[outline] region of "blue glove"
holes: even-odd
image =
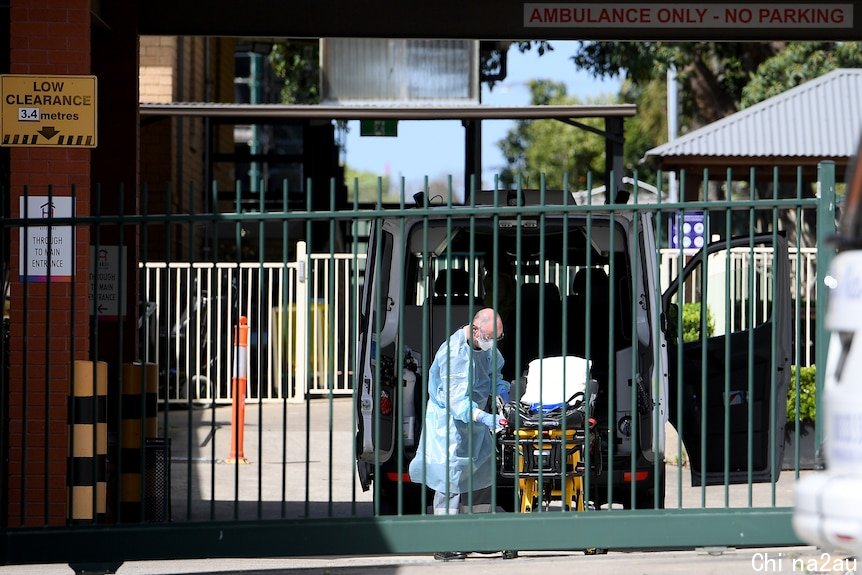
[[[497,383],[496,387],[497,389],[497,396],[502,400],[504,404],[508,404],[510,401],[510,393],[509,395],[510,388],[510,384],[504,380],[500,379]]]
[[[480,410],[476,417],[476,421],[483,424],[493,431],[503,428],[507,423],[507,420],[501,415],[488,413]]]

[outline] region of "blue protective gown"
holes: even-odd
[[[408,467],[412,482],[425,484],[435,491],[452,494],[485,488],[491,486],[495,465],[495,439],[488,427],[471,419],[474,408],[486,410],[492,390],[498,393],[502,389],[508,391],[509,385],[501,376],[503,357],[496,348],[486,351],[476,350],[468,343],[463,329],[458,329],[438,350],[429,371],[429,396],[416,455]],[[470,365],[472,361],[473,388],[469,384]],[[492,361],[496,355],[496,366]]]

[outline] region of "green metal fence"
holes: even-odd
[[[159,467],[140,454],[140,482],[129,488],[115,470],[125,456],[124,402],[108,402],[107,516],[91,524],[43,527],[9,516],[3,521],[1,564],[68,562],[83,571],[135,559],[403,553],[453,550],[643,548],[797,545],[790,523],[793,482],[803,473],[799,446],[806,422],[783,421],[788,396],[799,413],[799,370],[810,338],[820,366],[824,357],[823,300],[807,301],[800,273],[791,274],[789,261],[802,262],[803,248],[787,225],[816,215],[817,285],[821,285],[832,250],[825,240],[834,233],[835,166],[821,164],[817,183],[799,177],[791,197],[754,195],[779,174],[725,174],[717,181],[704,172],[698,200],[664,203],[596,205],[575,203],[570,194],[542,189],[475,192],[466,206],[423,200],[417,205],[337,208],[332,190],[330,210],[71,217],[50,221],[19,218],[2,222],[4,235],[35,225],[62,224],[88,230],[96,244],[107,230],[134,229],[142,244],[119,253],[139,253],[141,270],[154,260],[175,266],[215,265],[252,271],[233,301],[212,299],[215,317],[263,316],[297,303],[284,282],[268,282],[273,252],[289,267],[296,241],[305,241],[309,252],[337,251],[349,259],[368,258],[364,274],[352,266],[349,331],[335,329],[341,319],[333,305],[323,312],[330,329],[325,387],[296,401],[284,386],[293,381],[297,362],[305,362],[304,378],[313,378],[315,357],[309,353],[261,357],[273,334],[250,330],[246,393],[268,392],[273,400],[244,405],[211,402],[171,405],[164,393],[151,416],[157,419],[156,439],[169,440]],[[538,486],[549,488],[547,505],[540,490],[533,513],[521,513],[523,469],[514,469],[514,480],[495,474],[491,513],[434,516],[428,508],[432,495],[406,479],[409,461],[420,440],[431,359],[440,344],[485,305],[508,310],[500,348],[516,402],[529,385],[550,385],[551,374],[529,373],[535,359],[577,355],[592,362],[584,381],[596,380],[596,400],[582,407],[596,425],[583,428],[582,513],[561,503],[579,483],[558,485],[562,493],[550,494],[554,477],[538,472]],[[140,321],[135,354],[107,359],[116,365],[149,358],[147,344],[197,353],[208,348],[200,337],[182,338],[165,323]],[[677,268],[691,271],[665,294],[659,272],[668,243],[676,247]],[[484,275],[504,254],[511,259],[515,290],[507,307],[499,275]],[[716,253],[699,259],[684,243],[686,216],[694,214],[695,231]],[[368,249],[338,242],[371,221]],[[324,269],[299,261],[299,281],[314,281],[310,274],[336,273],[333,257]],[[803,305],[816,305],[814,336],[800,337]],[[234,363],[220,367],[217,385],[229,388],[241,373]],[[157,365],[158,385],[170,390],[173,365]],[[3,469],[7,478],[11,469],[37,465],[31,461],[14,461]],[[349,397],[337,381],[346,374],[353,380]],[[220,324],[220,338],[233,333],[235,322]],[[11,325],[11,337],[27,332],[27,325]],[[10,383],[4,369],[3,398],[8,403]],[[406,371],[416,384],[407,398]],[[328,284],[330,301],[337,301],[334,282]],[[527,425],[516,416],[515,435]],[[563,417],[562,430],[579,424]],[[823,376],[817,372],[817,405]],[[6,458],[19,457],[3,443]],[[129,493],[139,507],[125,507]]]

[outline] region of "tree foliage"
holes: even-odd
[[[547,178],[546,185],[556,188],[562,188],[566,175],[570,186],[584,186],[588,171],[603,173],[604,140],[598,135],[556,120],[520,120],[498,144],[508,164],[501,174],[501,181],[504,186],[512,186],[519,182],[524,187],[538,188],[541,184],[543,175]],[[529,84],[532,105],[573,105],[583,103],[567,95],[565,83],[543,80],[531,80]],[[585,119],[580,122],[600,130],[605,128],[599,119]]]
[[[744,108],[756,103],[778,95],[795,86],[820,76],[836,68],[855,68],[862,67],[862,43],[854,42],[833,43],[829,42],[797,42],[791,44],[784,50],[760,65],[747,84],[743,87],[740,107]]]
[[[514,48],[523,54],[535,49],[540,56],[555,49],[548,41],[520,41],[516,42],[502,41],[484,41],[480,43],[480,70],[481,82],[487,85],[492,91],[495,85],[505,79],[507,70],[506,65],[509,49]]]
[[[573,59],[576,66],[589,71],[596,76],[624,76],[636,86],[644,86],[656,80],[664,81],[668,68],[675,67],[680,85],[681,128],[695,128],[717,120],[737,111],[742,89],[760,65],[783,50],[787,44],[780,42],[761,43],[747,42],[693,42],[677,43],[655,42],[590,42],[581,44]]]
[[[292,39],[281,43],[275,44],[269,56],[269,60],[277,77],[283,81],[283,86],[281,92],[281,102],[287,104],[318,104],[320,100],[319,72],[319,42],[315,40],[302,40]]]
[[[583,69],[598,77],[624,77],[616,102],[636,104],[638,115],[625,121],[625,164],[628,171],[638,171],[639,179],[650,180],[655,172],[653,164],[641,162],[645,151],[667,141],[668,135],[666,102],[667,70],[676,69],[679,88],[679,129],[683,132],[708,124],[839,67],[862,67],[862,42],[695,42],[679,43],[657,42],[583,42],[572,57],[573,67]],[[559,136],[551,137],[527,121],[521,121],[500,144],[510,167],[503,173],[512,178],[519,174],[535,182],[539,173],[565,173],[583,180],[583,170],[603,171],[603,144],[598,137],[580,132],[578,137],[571,139],[558,123],[554,130]],[[580,103],[577,98],[566,95],[564,87],[547,82],[537,82],[531,85],[532,103]],[[550,161],[567,146],[566,160],[553,166]],[[519,49],[541,48],[540,53],[554,49],[551,45],[532,46],[520,44]],[[551,147],[543,151],[536,148]]]

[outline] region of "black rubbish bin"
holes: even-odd
[[[144,516],[146,522],[167,522],[171,520],[170,482],[171,477],[170,470],[170,439],[162,438],[146,438],[145,443],[145,478],[144,501]]]

